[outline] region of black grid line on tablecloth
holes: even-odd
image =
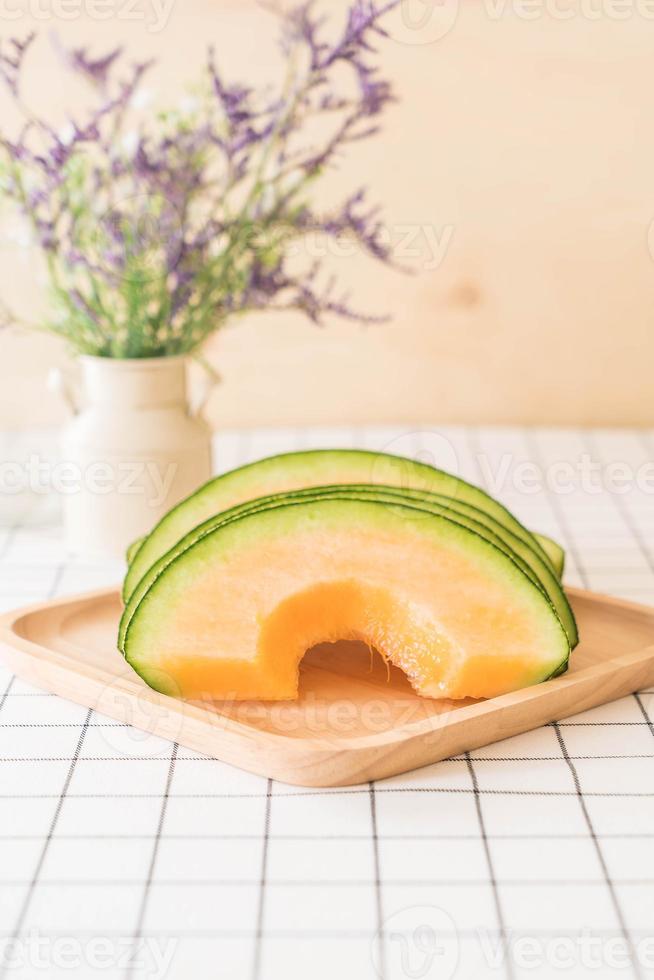
[[[253,980],[258,980],[261,973],[262,959],[262,944],[265,931],[264,922],[266,895],[266,888],[269,883],[268,874],[268,853],[270,841],[270,832],[273,782],[270,778],[267,782],[266,799],[266,806],[264,818],[262,857],[258,880],[259,890],[256,918],[255,941],[253,956],[252,976]]]
[[[167,806],[173,781],[178,750],[178,745],[174,742],[169,762],[166,783],[162,797],[162,801],[158,824],[154,837],[152,851],[137,917],[135,930],[132,938],[133,946],[136,949],[143,935],[143,930],[150,892],[155,879],[155,871],[166,813]],[[126,976],[129,980],[133,976],[135,969],[135,958],[133,955],[126,969]],[[134,884],[139,885],[138,880]]]
[[[377,971],[381,980],[386,980],[388,970],[387,965],[384,916],[383,909],[381,864],[377,814],[377,806],[374,780],[369,785],[369,794],[374,870],[375,921],[377,932],[376,938],[372,941],[376,942],[378,958]]]
[[[414,794],[470,797],[474,799],[477,796],[541,798],[574,798],[578,796],[575,790],[563,791],[549,790],[448,788],[444,787],[411,787],[389,788],[382,785],[376,789],[377,795],[409,795]],[[199,792],[194,794],[182,793],[175,794],[175,800],[267,800],[267,793],[219,793]],[[299,792],[276,792],[276,798],[284,799],[326,797],[345,797],[368,796],[368,790],[349,789],[337,790],[328,791],[314,790]],[[162,800],[160,793],[126,793],[116,794],[95,792],[86,794],[67,794],[68,800],[87,800],[91,799],[108,800]],[[585,791],[583,795],[587,797],[622,799],[631,799],[635,798],[654,799],[654,792],[644,791],[620,792],[610,791]],[[33,793],[35,794],[0,794],[0,799],[17,800],[59,799],[59,794]]]
[[[562,753],[570,769],[574,782],[576,791],[588,830],[594,846],[602,871],[602,875],[607,885],[619,924],[620,932],[628,945],[630,962],[635,976],[640,978],[642,974],[637,962],[631,938],[626,923],[625,917],[616,892],[616,884],[612,879],[608,869],[604,855],[585,801],[578,773],[568,754],[567,749],[558,724],[554,723],[555,729]]]
[[[593,820],[586,804],[585,797],[577,769],[570,757],[559,725],[555,722],[554,727],[562,754],[570,770],[585,822],[602,870],[602,876],[605,882],[621,933],[625,940],[629,950],[629,958],[633,976],[640,978],[642,974],[633,946],[623,909],[618,894],[607,865],[600,840],[597,836]],[[585,565],[570,522],[557,494],[552,492],[549,496],[551,508],[561,530],[561,541],[573,557],[584,587],[592,588],[591,577]],[[528,444],[535,459],[539,462],[543,462],[543,456],[536,433],[531,433],[528,439]]]
[[[294,789],[241,773],[217,761],[178,752],[173,764],[170,745],[132,741],[129,728],[34,690],[0,672],[0,940],[38,928],[42,936],[120,937],[137,948],[140,940],[175,938],[175,953],[166,977],[213,977],[216,962],[230,980],[342,977],[377,980],[373,945],[393,935],[406,907],[442,907],[453,916],[461,942],[462,965],[455,977],[524,977],[511,958],[513,936],[577,936],[586,924],[606,940],[627,935],[633,946],[651,936],[648,902],[654,880],[653,690],[433,767],[368,786],[332,791]],[[558,496],[547,490],[531,496],[518,493],[509,481],[496,492],[527,525],[559,538],[569,551],[569,581],[654,603],[654,572],[651,565],[654,503],[645,495]],[[355,445],[392,452],[436,452],[450,442],[462,475],[478,483],[500,459],[574,459],[589,447],[584,435],[573,430],[467,429],[429,426],[336,430],[324,428],[227,433],[218,438],[218,465],[224,470],[269,453],[313,446]],[[16,526],[0,548],[0,601],[5,608],[119,579],[119,564],[77,561],[65,556],[57,533]],[[639,462],[652,456],[651,434],[593,432],[591,451],[603,460],[622,457]],[[508,960],[494,964],[478,959],[480,928],[510,950]],[[383,980],[400,979],[396,941],[381,942]],[[125,968],[97,974],[124,979]],[[146,975],[135,965],[127,974],[137,980]],[[28,975],[12,968],[4,979]]]
[[[478,782],[473,763],[469,752],[465,752],[465,758],[473,787],[475,806],[479,823],[479,829],[484,851],[488,876],[491,885],[498,930],[504,949],[504,955],[507,961],[506,970],[507,977],[512,978],[514,973],[511,962],[507,954],[507,932],[506,925],[499,888],[500,883],[495,872],[489,839],[486,830]]]
[[[78,739],[75,753],[70,763],[62,789],[46,835],[38,855],[37,862],[32,875],[27,885],[27,890],[23,900],[19,907],[14,928],[11,934],[11,940],[14,941],[20,936],[36,890],[40,882],[40,877],[46,857],[54,836],[64,802],[73,776],[76,763],[86,734],[88,722],[92,714],[92,709],[89,709]],[[0,967],[0,976],[1,980],[6,976],[6,970]]]

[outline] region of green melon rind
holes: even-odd
[[[569,664],[569,655],[553,672],[543,679],[548,681],[553,680],[562,675],[567,671]]]
[[[264,484],[277,472],[297,468],[307,470],[302,475],[302,486],[334,484],[333,473],[340,459],[343,469],[354,462],[362,465],[362,477],[348,482],[371,483],[376,476],[381,477],[384,468],[401,468],[400,489],[408,483],[411,488],[425,489],[472,504],[492,516],[519,537],[539,550],[543,559],[549,562],[549,557],[529,531],[501,504],[481,489],[460,478],[420,462],[389,454],[361,450],[344,449],[340,450],[312,450],[277,455],[233,470],[209,481],[170,510],[141,542],[133,555],[123,584],[123,598],[125,603],[146,571],[181,538],[193,528],[225,508],[224,501],[236,496],[243,502],[273,491]],[[385,485],[397,485],[396,479],[379,479],[375,482]],[[320,469],[330,468],[331,474],[319,479]],[[264,485],[263,491],[249,491],[257,482]]]
[[[170,693],[170,685],[158,685],[155,679],[157,668],[151,665],[139,663],[138,651],[131,650],[132,641],[138,646],[138,633],[148,636],[150,632],[147,621],[148,608],[167,584],[167,578],[189,560],[203,558],[205,551],[221,544],[220,536],[227,532],[227,545],[229,545],[230,531],[246,531],[255,536],[259,534],[265,540],[265,521],[271,514],[278,515],[296,508],[308,507],[318,511],[334,504],[346,503],[350,506],[355,505],[364,513],[372,507],[378,509],[377,516],[383,521],[383,511],[401,511],[403,519],[418,520],[423,533],[434,530],[437,525],[450,529],[446,533],[465,534],[467,543],[486,551],[486,555],[503,564],[506,572],[510,565],[516,577],[516,588],[520,583],[535,591],[548,608],[560,632],[565,651],[560,660],[550,665],[541,680],[545,680],[558,676],[567,669],[570,653],[570,641],[553,604],[540,584],[522,566],[517,558],[474,530],[459,523],[444,514],[436,514],[406,504],[356,499],[336,495],[322,498],[288,501],[276,507],[253,509],[225,521],[201,537],[184,550],[179,552],[163,567],[139,603],[127,625],[123,647],[125,659],[147,684],[162,693]],[[254,520],[255,524],[263,522],[263,528],[247,528]]]
[[[125,554],[125,558],[128,565],[131,564],[136,554],[144,540],[144,536],[136,539],[128,545]]]
[[[532,546],[516,536],[493,518],[469,504],[424,491],[401,491],[396,488],[377,485],[338,485],[310,488],[273,495],[244,503],[214,516],[192,530],[150,568],[130,597],[122,616],[119,633],[119,648],[122,649],[127,624],[139,602],[157,576],[173,558],[219,525],[256,509],[278,506],[288,500],[293,500],[345,494],[362,498],[384,498],[395,504],[410,499],[410,503],[418,502],[426,508],[436,507],[439,512],[444,509],[482,526],[489,534],[499,538],[504,546],[526,564],[552,602],[570,640],[572,649],[578,641],[578,633],[574,616],[557,577]]]
[[[532,532],[534,537],[548,556],[552,565],[560,579],[563,575],[565,567],[565,551],[560,544],[550,537],[538,532]]]

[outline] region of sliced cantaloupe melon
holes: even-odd
[[[283,491],[332,484],[355,483],[371,483],[434,492],[478,507],[537,550],[545,561],[549,561],[547,554],[529,531],[505,508],[482,490],[452,475],[419,462],[387,454],[355,450],[313,450],[271,457],[243,467],[211,480],[171,510],[141,542],[133,555],[124,583],[123,598],[127,601],[140,580],[150,567],[194,527],[218,513],[246,501]]]
[[[140,581],[126,605],[121,621],[119,635],[119,648],[122,649],[126,628],[140,600],[167,564],[192,544],[224,522],[234,519],[252,510],[280,506],[292,501],[329,496],[382,500],[390,504],[406,501],[419,508],[434,513],[444,514],[475,531],[512,556],[524,570],[548,595],[568,635],[572,648],[579,640],[574,616],[557,577],[535,548],[512,533],[487,514],[468,504],[426,491],[412,490],[401,491],[396,488],[367,485],[336,485],[331,487],[311,488],[257,499],[220,513],[192,530],[150,568]]]
[[[189,699],[293,699],[298,693],[298,665],[307,649],[319,642],[343,639],[363,640],[403,670],[418,693],[435,698],[491,697],[541,681],[565,669],[570,649],[568,638],[547,595],[511,555],[474,531],[445,516],[401,504],[334,496],[250,511],[224,523],[197,540],[166,565],[136,607],[126,628],[124,648],[127,661],[155,690]]]

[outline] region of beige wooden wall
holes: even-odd
[[[416,272],[408,277],[348,254],[329,256],[331,264],[353,288],[362,309],[393,314],[389,324],[368,327],[334,322],[321,331],[296,318],[256,316],[218,335],[209,350],[225,381],[210,402],[211,417],[217,425],[402,420],[586,423],[654,423],[654,262],[648,246],[649,225],[654,217],[654,5],[645,0],[472,0],[406,1],[381,54],[402,99],[389,113],[384,133],[369,145],[360,145],[325,189],[325,197],[363,181],[384,205],[388,231]],[[157,98],[177,98],[198,69],[206,42],[215,42],[225,70],[239,77],[262,78],[279,68],[271,36],[274,20],[249,0],[143,0],[126,20],[126,0],[104,0],[110,19],[97,21],[92,0],[41,0],[41,31],[56,29],[67,42],[93,42],[98,52],[120,37],[138,56],[157,54],[164,65],[151,82]],[[57,344],[39,336],[0,335],[0,402],[3,424],[49,423],[63,416],[55,397],[44,391],[46,366],[64,356]],[[38,308],[39,290],[33,260],[3,235],[2,295],[26,312]],[[82,96],[61,73],[44,38],[41,58],[31,60],[31,100],[76,105]],[[30,0],[15,0],[20,19],[0,24],[3,34],[31,26]],[[337,17],[342,0],[323,0]],[[3,101],[1,122],[11,122]]]

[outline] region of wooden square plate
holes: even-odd
[[[488,701],[434,701],[416,696],[401,671],[387,665],[361,645],[352,643],[324,644],[308,652],[301,664],[301,696],[297,702],[182,702],[153,692],[128,666],[114,646],[121,608],[118,591],[112,590],[61,599],[9,613],[0,618],[0,654],[17,675],[32,684],[128,724],[261,775],[304,786],[345,786],[393,775],[512,736],[634,692],[654,683],[654,609],[579,590],[569,590],[583,640],[572,656],[570,672],[557,679]]]

